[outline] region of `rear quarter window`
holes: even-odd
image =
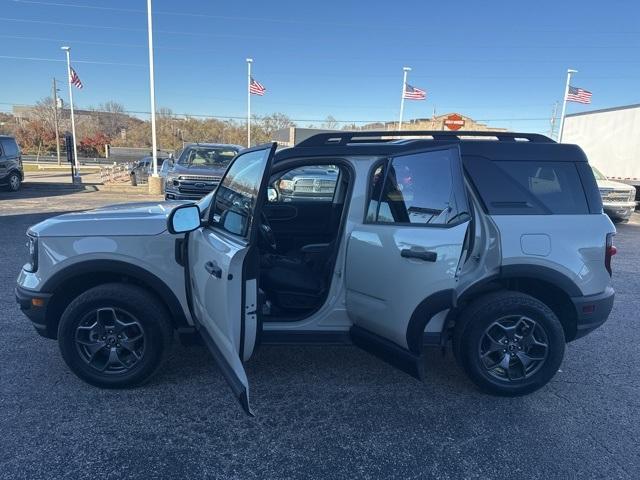
[[[507,214],[585,214],[590,213],[578,170],[574,162],[550,162],[530,160],[526,161],[493,161],[485,157],[470,156],[463,159],[465,168],[472,182],[478,191],[489,213],[494,215]]]

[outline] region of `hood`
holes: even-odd
[[[215,176],[221,177],[227,169],[228,164],[221,164],[213,166],[191,165],[185,165],[176,163],[172,169],[170,170],[169,174],[174,175],[181,175],[179,174],[192,175]]]
[[[169,212],[178,205],[189,202],[174,202],[152,202],[121,204],[103,207],[93,210],[63,214],[46,220],[33,226],[28,230],[39,236],[80,236],[84,237],[97,236],[144,236],[160,234],[166,230],[166,222]]]
[[[627,191],[631,191],[635,189],[635,187],[629,185],[624,183],[611,180],[597,180],[597,185],[600,190],[606,190]]]

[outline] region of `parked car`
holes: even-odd
[[[613,221],[623,222],[627,222],[630,218],[636,207],[636,187],[619,182],[610,180],[601,172],[597,168],[592,166],[592,168],[602,199],[604,212],[608,214]]]
[[[153,157],[149,156],[144,158],[133,164],[129,174],[131,180],[131,184],[135,186],[141,183],[145,183],[148,181],[148,177],[153,174]],[[161,174],[164,163],[167,158],[163,157],[157,157],[158,174]]]
[[[24,179],[24,173],[20,149],[14,137],[2,135],[0,135],[0,186],[8,188],[11,191],[18,191]]]
[[[206,143],[187,144],[167,176],[165,184],[165,200],[197,200],[213,190],[218,184],[223,174],[231,161],[243,147],[235,145]]]
[[[299,199],[318,200],[322,200],[331,201],[334,193],[339,171],[337,167],[331,166],[311,167],[303,167],[292,170],[273,183],[273,189],[282,201],[289,202]]]
[[[42,336],[57,339],[63,359],[76,375],[95,386],[115,388],[140,384],[158,371],[169,350],[175,329],[183,338],[198,331],[241,405],[249,412],[249,382],[243,365],[259,344],[352,343],[421,380],[425,372],[424,347],[451,345],[457,361],[476,386],[494,395],[525,395],[545,385],[559,369],[567,343],[603,325],[613,307],[614,293],[611,282],[614,226],[603,212],[598,187],[583,151],[575,145],[559,144],[542,135],[499,132],[335,132],[317,135],[280,152],[274,143],[241,151],[223,174],[219,187],[198,203],[121,205],[55,217],[28,228],[29,260],[17,277],[16,301]],[[338,171],[331,201],[267,198],[269,184],[291,176],[293,169],[323,169],[330,165]],[[403,141],[383,142],[380,138],[411,136]]]

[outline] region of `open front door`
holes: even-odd
[[[243,364],[252,355],[258,331],[258,278],[259,258],[256,246],[257,232],[260,222],[261,205],[264,201],[267,182],[276,143],[247,150],[238,155],[224,175],[211,203],[204,225],[189,234],[187,249],[187,287],[191,311],[200,332],[233,392],[247,413],[252,414],[249,403],[249,386]]]
[[[456,144],[422,150],[389,158],[376,168],[370,179],[368,209],[364,223],[355,227],[349,238],[346,264],[347,310],[354,324],[351,333],[354,343],[379,356],[405,371],[420,378],[423,370],[420,355],[426,323],[433,314],[449,308],[454,304],[458,270],[463,254],[466,234],[470,220],[459,148]]]

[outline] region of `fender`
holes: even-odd
[[[455,305],[455,290],[451,289],[447,289],[433,293],[422,301],[415,309],[411,317],[407,327],[406,340],[410,351],[415,354],[421,354],[423,343],[423,333],[427,324],[435,314],[443,310],[450,309]]]
[[[175,294],[164,281],[148,271],[140,267],[125,262],[114,260],[90,260],[71,265],[59,271],[44,282],[41,288],[42,292],[53,292],[67,281],[79,275],[90,273],[112,273],[125,275],[136,279],[148,286],[165,302],[172,316],[176,327],[189,327],[184,311],[178,299]]]
[[[574,281],[564,274],[552,268],[538,265],[531,265],[517,264],[515,265],[506,265],[501,267],[498,278],[502,279],[517,278],[528,278],[545,281],[557,287],[565,292],[571,297],[578,297],[583,296],[581,289]]]

